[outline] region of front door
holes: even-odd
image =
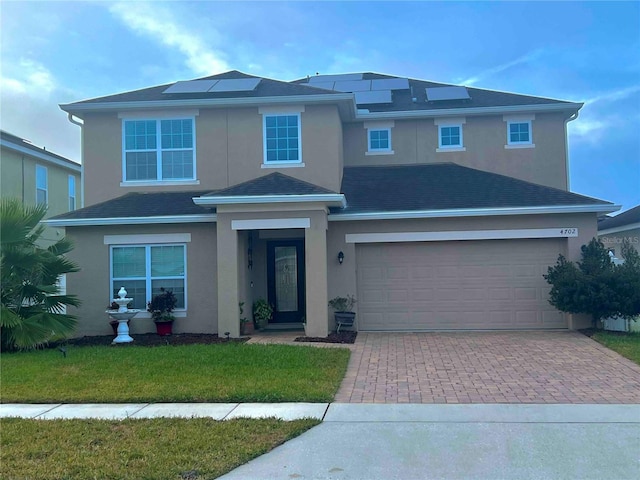
[[[303,239],[297,240],[285,240],[271,241],[267,243],[267,259],[268,301],[274,308],[273,322],[295,323],[302,322],[305,314],[305,271],[304,244]]]

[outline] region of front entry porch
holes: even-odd
[[[306,336],[323,337],[328,335],[329,320],[327,302],[327,211],[324,205],[304,205],[304,209],[272,205],[268,212],[264,206],[237,205],[233,206],[219,206],[217,214],[217,252],[218,334],[234,337],[240,336],[238,304],[244,302],[244,316],[251,319],[252,303],[259,299],[266,299],[274,308],[274,314],[268,329],[304,327]]]

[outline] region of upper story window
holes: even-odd
[[[433,120],[438,127],[438,147],[436,151],[465,151],[463,140],[463,126],[466,122],[464,118],[443,118]]]
[[[68,175],[68,187],[69,207],[69,211],[73,211],[77,208],[76,205],[76,178],[72,175]]]
[[[261,166],[263,168],[304,167],[302,155],[302,134],[301,115],[305,110],[304,105],[289,105],[285,106],[269,106],[259,107],[258,112],[263,116],[263,162]]]
[[[48,175],[47,168],[40,165],[36,165],[36,204],[41,204],[48,205]]]
[[[392,129],[394,126],[394,121],[370,121],[364,123],[364,126],[367,130],[367,148],[366,155],[380,155],[393,154],[392,145]]]
[[[125,182],[138,181],[172,181],[195,180],[195,131],[193,118],[181,118],[179,119],[137,120],[123,120],[123,145],[124,149],[123,162],[123,178]]]
[[[301,137],[300,126],[300,113],[288,115],[264,115],[264,136],[265,148],[264,163],[301,163],[300,141]]]
[[[507,125],[507,142],[504,148],[531,148],[535,147],[532,140],[532,120],[536,117],[532,114],[530,115],[505,115],[503,118]]]

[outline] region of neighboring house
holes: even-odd
[[[548,305],[549,287],[542,276],[561,254],[578,260],[581,246],[597,235],[597,216],[618,210],[612,203],[568,192],[566,123],[575,118],[582,104],[537,97],[440,84],[373,73],[317,76],[291,83],[232,72],[62,105],[76,124],[81,118],[87,207],[49,220],[52,226],[64,227],[77,244],[72,256],[83,268],[68,279],[68,288],[82,299],[79,334],[108,333],[104,307],[122,285],[134,299],[134,308],[141,308],[162,287],[173,290],[180,302],[174,331],[239,334],[239,303],[266,297],[277,309],[272,323],[306,326],[308,336],[326,336],[334,324],[326,300],[351,293],[357,296],[357,325],[360,330],[565,329],[589,325],[589,319],[571,318]],[[142,313],[131,322],[133,333],[154,330],[149,316]]]
[[[623,242],[625,239],[640,252],[640,205],[612,217],[607,216],[600,219],[598,223],[598,234],[599,238],[608,250],[612,251],[616,257],[622,258],[621,251]]]
[[[10,197],[20,199],[24,205],[44,204],[49,207],[45,218],[76,210],[82,207],[82,196],[81,167],[78,163],[39,147],[24,139],[4,131],[0,131],[0,191],[2,197]],[[43,236],[45,242],[51,243],[60,239],[63,235],[65,229],[48,227]]]

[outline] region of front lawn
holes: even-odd
[[[215,478],[299,435],[320,421],[308,419],[287,422],[273,419],[236,419],[222,422],[204,418],[184,419],[131,419],[120,421],[94,420],[39,420],[6,418],[0,420],[2,431],[0,454],[0,478],[20,479],[187,479],[191,480]]]
[[[327,402],[332,400],[345,373],[350,353],[348,349],[304,347],[281,345],[249,345],[238,343],[225,344],[146,347],[85,347],[67,346],[66,358],[60,351],[53,349],[5,354],[1,356],[2,380],[1,403],[115,403],[138,402]]]
[[[604,345],[614,351],[640,365],[640,333],[620,333],[604,331],[597,331],[590,337],[593,339]]]

